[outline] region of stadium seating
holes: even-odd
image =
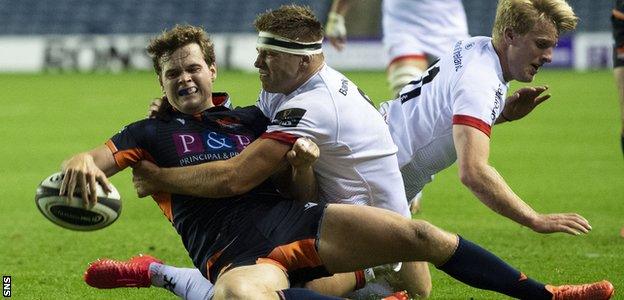
[[[179,23],[184,23],[204,26],[209,32],[253,32],[252,22],[257,14],[269,8],[285,4],[295,3],[308,5],[320,16],[324,16],[331,3],[329,0],[320,1],[316,0],[295,1],[289,0],[252,1],[243,0],[192,0],[186,1],[162,0],[44,0],[1,0],[0,5],[0,35],[53,34],[155,33]]]
[[[184,2],[173,0],[0,0],[0,35],[54,34],[156,33],[177,23],[185,23],[204,26],[209,32],[253,32],[252,23],[256,15],[270,7],[277,7],[282,4],[296,3],[309,5],[322,19],[329,8],[332,0],[267,0],[259,1],[237,0],[188,0]],[[609,13],[613,1],[601,1],[569,0],[580,18],[579,31],[609,31]],[[470,34],[475,35],[489,35],[497,1],[487,0],[465,0],[464,3],[469,21]]]

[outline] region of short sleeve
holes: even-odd
[[[318,99],[326,99],[330,96],[310,92],[304,93],[283,103],[277,110],[276,114],[271,120],[266,133],[262,135],[262,138],[271,138],[288,144],[292,144],[300,137],[307,137],[319,145],[331,141],[335,135],[336,121],[336,113],[331,101],[322,102]]]
[[[507,85],[501,82],[497,77],[489,78],[479,78],[478,74],[483,72],[470,72],[470,75],[467,69],[452,91],[453,103],[452,109],[453,113],[453,125],[459,124],[473,127],[481,131],[489,137],[491,133],[491,128],[498,116],[502,110],[504,103],[504,97],[507,90]]]
[[[106,142],[106,146],[112,151],[116,164],[122,169],[134,164],[143,159],[153,160],[146,150],[147,146],[147,137],[153,130],[153,124],[149,125],[154,120],[143,120],[124,127],[124,128],[112,137]]]

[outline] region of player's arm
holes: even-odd
[[[518,223],[528,227],[537,232],[544,233],[563,232],[576,235],[582,233],[586,233],[592,228],[582,216],[573,213],[565,214],[539,214],[515,194],[499,173],[488,163],[489,153],[489,137],[479,130],[470,126],[455,124],[453,128],[453,138],[457,154],[460,180],[466,186],[487,206],[494,211]]]
[[[62,172],[65,174],[61,185],[59,195],[66,195],[72,200],[76,186],[80,189],[83,199],[87,199],[86,205],[91,206],[95,204],[97,200],[97,195],[96,188],[98,182],[106,193],[110,192],[108,177],[113,175],[120,170],[115,161],[112,152],[105,144],[92,150],[74,155],[62,164]]]
[[[291,150],[288,151],[287,156],[288,164],[274,175],[273,179],[282,192],[285,192],[286,196],[290,197],[298,201],[316,201],[318,198],[318,187],[312,165],[318,158],[320,154],[320,150],[316,144],[307,138],[299,138],[294,144]]]
[[[259,138],[253,142],[238,155],[227,160],[215,161],[192,166],[172,168],[159,168],[153,164],[143,160],[133,168],[133,180],[139,197],[143,197],[159,191],[210,198],[221,198],[243,194],[264,181],[277,171],[285,160],[286,153],[291,149],[291,145],[267,138]]]
[[[340,51],[343,49],[346,43],[346,35],[347,35],[345,23],[345,17],[350,8],[351,4],[351,0],[334,0],[330,9],[327,19],[327,23],[325,27],[325,33],[333,47]]]
[[[536,87],[525,87],[521,88],[508,97],[506,99],[504,109],[496,120],[495,124],[499,124],[504,122],[508,122],[520,119],[529,114],[537,106],[551,97],[550,94],[541,95],[548,89],[548,86],[538,86]]]

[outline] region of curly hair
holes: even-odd
[[[213,43],[207,35],[203,28],[190,25],[176,25],[172,30],[165,31],[158,36],[151,40],[147,48],[147,52],[152,58],[154,69],[157,75],[161,75],[162,69],[162,63],[169,59],[170,55],[178,49],[192,43],[198,44],[203,54],[205,61],[209,66],[215,63],[215,56]]]

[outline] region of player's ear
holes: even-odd
[[[311,56],[307,55],[302,55],[301,58],[299,65],[302,68],[306,68],[308,67],[311,61]]]
[[[161,76],[159,75],[157,75],[157,77],[161,90],[162,93],[165,94],[165,92]]]
[[[211,71],[211,81],[214,82],[216,80],[217,76],[217,70],[216,63],[215,65],[214,63],[209,66],[209,70]]]
[[[515,38],[515,32],[510,28],[505,28],[503,32],[503,37],[507,45],[512,43],[514,38]]]

